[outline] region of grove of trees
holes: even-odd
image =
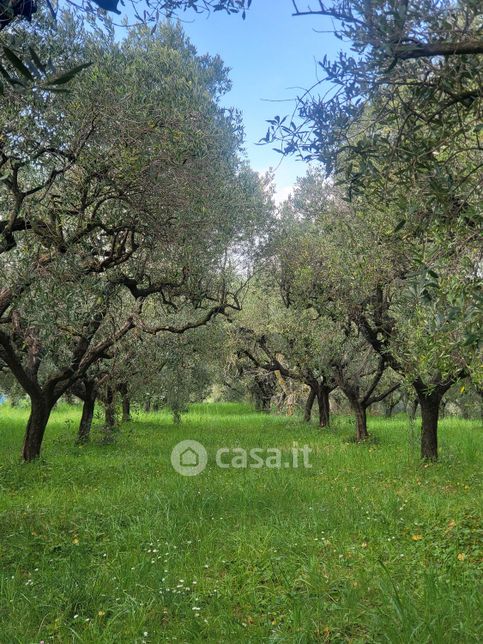
[[[295,154],[313,163],[280,208],[274,205],[270,176],[260,177],[244,161],[242,115],[219,104],[231,86],[221,58],[199,55],[178,24],[156,18],[189,9],[247,14],[251,1],[146,2],[146,14],[135,3],[137,23],[118,36],[109,13],[98,15],[86,5],[51,15],[48,8],[22,2],[1,6],[3,91],[0,102],[0,382],[3,390],[29,399],[30,412],[22,455],[27,462],[38,457],[51,411],[62,396],[73,395],[84,402],[77,440],[87,442],[97,399],[105,405],[106,438],[110,438],[116,422],[116,400],[121,403],[124,422],[130,419],[132,402],[149,409],[167,404],[178,422],[189,401],[205,397],[217,384],[225,397],[253,394],[259,408],[266,411],[277,397],[288,414],[305,395],[304,417],[308,421],[316,401],[320,428],[331,424],[331,399],[341,395],[354,418],[356,441],[368,438],[367,411],[375,405],[420,405],[422,459],[438,459],[438,420],[444,395],[471,391],[477,401],[482,392],[481,341],[482,52],[481,5],[473,0],[374,1],[348,0],[292,5],[296,20],[331,17],[337,35],[351,47],[335,61],[320,61],[328,91],[319,94],[317,85],[301,96],[291,117],[273,116],[263,141],[285,155]],[[117,11],[117,3],[96,3],[102,10]]]

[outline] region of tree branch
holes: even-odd
[[[398,389],[401,385],[400,381],[381,394],[368,399],[369,400],[365,400],[365,403],[367,407],[375,403],[382,401],[394,391]]]
[[[414,45],[400,45],[394,48],[393,53],[398,59],[403,60],[413,59],[426,57],[443,56],[445,57],[457,55],[474,55],[483,54],[483,40],[472,40],[465,42],[450,42],[422,43]]]

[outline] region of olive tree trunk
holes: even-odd
[[[316,393],[314,389],[310,388],[308,396],[306,402],[304,410],[304,422],[310,422],[311,418],[312,410],[314,402],[316,397]]]
[[[356,439],[358,442],[366,440],[369,436],[367,429],[367,418],[366,407],[358,402],[353,405],[356,423]]]
[[[85,444],[89,441],[94,413],[96,397],[95,384],[90,382],[85,382],[85,396],[83,402],[82,414],[79,426],[77,442],[81,444]]]
[[[421,458],[428,460],[437,460],[438,456],[438,431],[439,409],[441,398],[440,394],[435,390],[430,393],[423,391],[417,393],[421,411]]]
[[[365,441],[369,436],[367,428],[367,406],[360,400],[356,397],[351,396],[345,392],[354,415],[356,433],[355,438],[357,442]]]
[[[319,412],[319,427],[328,427],[330,423],[330,407],[329,400],[330,388],[325,385],[319,385],[317,393],[317,397]]]
[[[426,460],[436,461],[438,457],[438,424],[441,402],[444,395],[454,381],[449,381],[441,383],[426,385],[421,380],[417,380],[413,384],[416,391],[421,411],[421,457]]]
[[[104,440],[107,442],[111,442],[113,440],[113,436],[116,424],[115,403],[115,397],[113,387],[107,386],[104,401],[105,412],[104,435]]]
[[[121,395],[122,403],[122,421],[123,423],[131,421],[130,398],[129,399],[128,388],[125,383],[121,383],[118,388]]]
[[[25,434],[22,454],[24,461],[29,462],[39,457],[43,438],[50,414],[55,403],[46,396],[39,395],[31,398],[31,408]]]

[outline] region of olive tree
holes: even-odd
[[[478,321],[475,284],[478,250],[475,236],[468,238],[465,248],[460,247],[459,224],[447,228],[448,238],[440,237],[438,223],[416,236],[402,228],[396,230],[399,211],[381,204],[381,208],[368,208],[365,198],[359,197],[348,203],[320,174],[311,173],[301,184],[295,198],[302,202],[296,207],[302,212],[313,212],[308,219],[310,233],[304,236],[304,253],[299,251],[292,254],[292,263],[287,262],[287,273],[293,292],[295,283],[304,300],[323,313],[345,322],[346,334],[353,327],[393,370],[401,375],[415,389],[422,411],[422,427],[421,452],[424,458],[435,458],[437,453],[437,424],[439,405],[444,394],[459,378],[469,375],[477,382],[479,377],[475,331]]]
[[[248,247],[265,209],[264,194],[257,177],[241,164],[238,153],[242,135],[237,115],[218,106],[218,97],[230,86],[220,58],[198,57],[178,27],[163,27],[154,34],[138,28],[117,44],[111,36],[83,32],[78,22],[67,16],[60,35],[67,41],[73,33],[96,62],[74,81],[71,92],[37,97],[29,109],[36,112],[39,131],[29,132],[27,118],[11,125],[3,146],[9,151],[2,200],[12,220],[26,223],[8,231],[13,237],[1,258],[4,283],[0,292],[0,359],[7,365],[33,403],[24,448],[26,461],[38,456],[48,418],[55,401],[100,360],[109,358],[116,343],[155,316],[156,333],[179,333],[201,326],[230,306],[239,306],[231,287],[230,253]],[[52,149],[33,162],[31,153],[24,154],[26,144],[31,149]],[[70,155],[69,136],[83,144]],[[59,30],[45,33],[45,38],[59,38]],[[61,156],[62,171],[51,169]]]

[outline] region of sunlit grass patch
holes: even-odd
[[[194,642],[418,642],[479,642],[480,601],[478,591],[480,482],[479,473],[481,438],[478,422],[443,420],[441,434],[441,462],[427,467],[419,461],[417,443],[405,418],[369,418],[369,429],[375,440],[363,446],[348,441],[353,432],[351,419],[336,419],[330,431],[302,424],[299,419],[254,413],[247,405],[196,405],[177,427],[167,413],[140,414],[120,432],[114,445],[101,445],[95,432],[91,444],[81,448],[73,445],[79,409],[60,407],[48,427],[42,461],[22,466],[19,456],[27,411],[0,407],[0,642]],[[202,441],[211,458],[219,447],[276,447],[287,451],[294,444],[312,446],[312,469],[219,469],[211,459],[203,474],[188,479],[172,470],[169,453],[176,443],[186,438]]]

